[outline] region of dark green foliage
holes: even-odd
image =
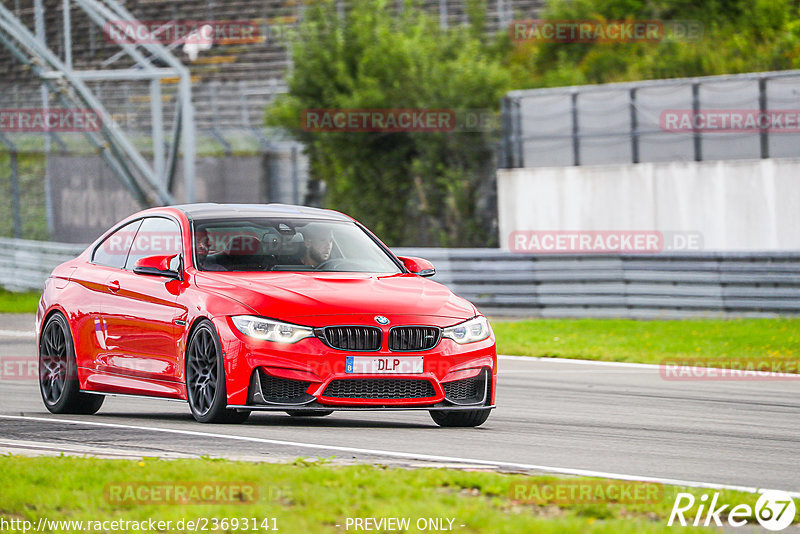
[[[496,246],[494,223],[494,152],[499,138],[497,131],[422,133],[324,133],[303,131],[299,126],[303,109],[443,108],[459,110],[498,110],[503,94],[514,89],[800,68],[800,0],[551,0],[543,17],[553,19],[694,21],[702,24],[702,36],[692,40],[669,35],[658,42],[610,43],[513,43],[506,31],[489,38],[485,32],[485,4],[478,0],[469,4],[470,24],[442,30],[437,16],[425,13],[409,1],[398,15],[387,0],[355,0],[350,11],[339,16],[335,2],[325,1],[309,5],[293,46],[293,69],[289,77],[290,92],[267,111],[267,123],[290,129],[308,148],[314,178],[326,184],[325,206],[344,211],[363,221],[391,245],[466,246]]]

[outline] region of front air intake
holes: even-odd
[[[477,375],[473,377],[465,379],[442,383],[446,400],[459,405],[481,404],[485,402],[489,394],[490,386],[490,376],[488,371],[484,369]]]
[[[250,392],[250,402],[257,404],[305,404],[313,400],[313,396],[309,395],[306,391],[312,382],[277,377],[269,375],[259,368],[254,374],[251,381]]]
[[[437,396],[431,381],[420,379],[339,379],[331,382],[326,388],[322,396],[336,398],[367,399],[407,399],[428,398]]]

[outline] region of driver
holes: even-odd
[[[216,262],[213,258],[209,259],[209,255],[212,243],[212,240],[206,229],[198,229],[195,236],[196,242],[196,253],[199,265],[203,270],[214,271],[227,271],[228,269],[224,266]]]
[[[303,264],[316,268],[329,259],[332,247],[332,232],[330,228],[322,225],[308,225],[302,232],[306,249],[305,254],[301,261]]]

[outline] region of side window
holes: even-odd
[[[123,269],[125,262],[136,234],[142,221],[136,220],[120,228],[109,236],[95,248],[92,258],[92,262],[101,265]]]
[[[143,220],[142,224],[134,239],[125,267],[127,270],[132,270],[136,262],[143,257],[158,255],[172,255],[181,253],[181,236],[178,224],[170,219],[159,217],[151,217]]]

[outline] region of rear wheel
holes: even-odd
[[[53,414],[95,414],[104,403],[104,396],[84,393],[80,392],[74,346],[68,322],[63,314],[56,311],[46,322],[42,330],[39,345],[39,378],[40,390],[45,406]]]
[[[293,417],[322,417],[330,415],[333,413],[333,410],[287,410],[286,413]]]
[[[241,423],[248,419],[251,411],[239,411],[227,409],[227,397],[221,344],[212,323],[204,319],[195,329],[188,344],[186,359],[186,384],[188,400],[193,417],[200,423]]]
[[[476,427],[481,425],[488,419],[491,410],[486,409],[480,410],[440,411],[430,411],[430,415],[436,424],[442,427]]]

